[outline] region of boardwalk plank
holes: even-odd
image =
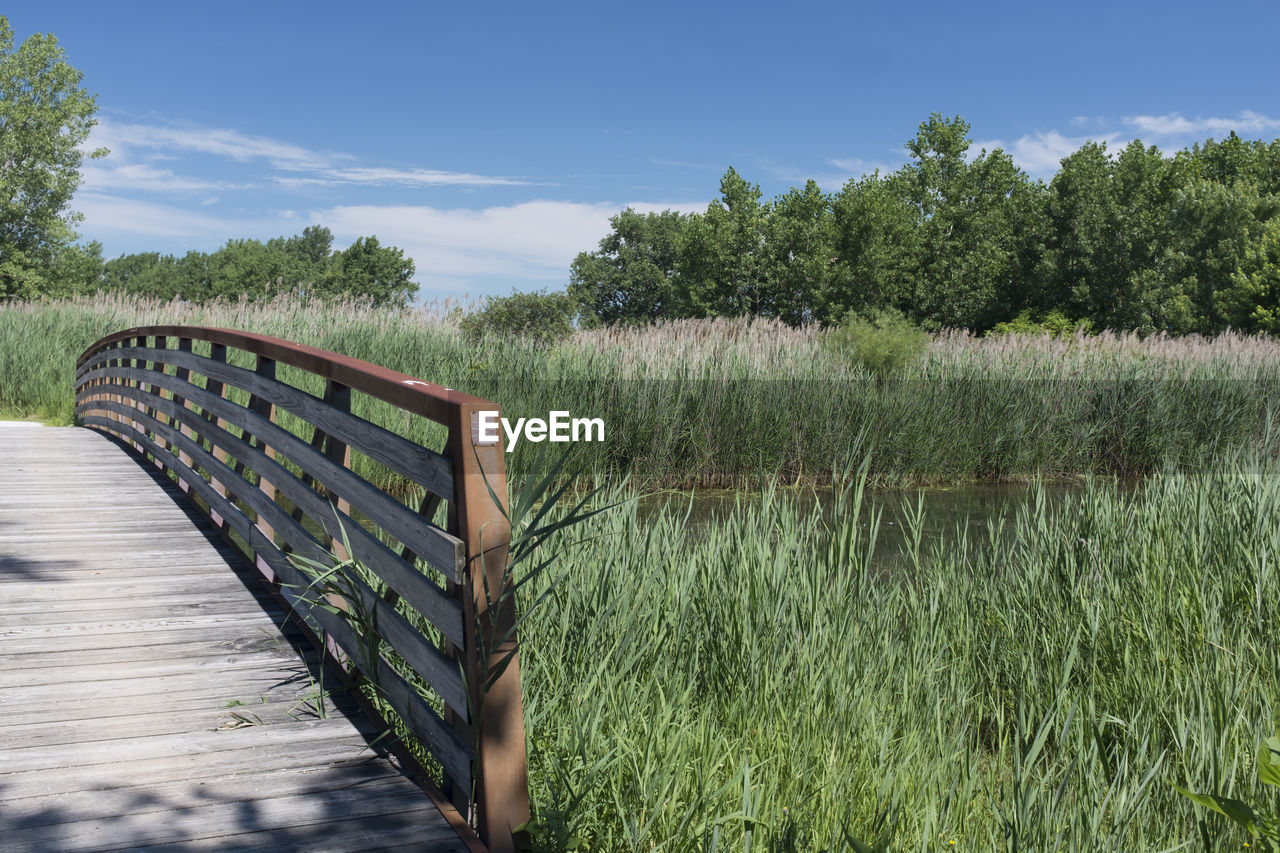
[[[319,696],[314,654],[301,655],[279,626],[285,614],[264,591],[245,585],[255,580],[188,506],[180,491],[109,440],[89,430],[0,422],[0,745],[0,851],[155,849],[188,850],[335,850],[405,849],[458,852],[467,849],[432,801],[379,749],[370,749],[371,725],[348,712],[349,698],[328,705],[328,718],[316,719],[304,699]],[[256,724],[239,727],[233,713]]]

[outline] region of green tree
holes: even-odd
[[[1037,307],[1045,310],[1059,309],[1071,316],[1097,316],[1100,308],[1095,302],[1096,296],[1105,292],[1117,271],[1107,258],[1116,250],[1114,231],[1119,214],[1111,183],[1112,166],[1104,143],[1089,142],[1061,161],[1061,167],[1051,182],[1045,209],[1047,244],[1037,266]]]
[[[830,198],[810,179],[802,190],[794,188],[771,203],[766,221],[765,266],[761,277],[765,295],[761,307],[762,312],[794,325],[818,319],[822,297],[829,291],[836,268],[835,225]]]
[[[1254,330],[1280,336],[1280,216],[1273,216],[1263,222],[1245,249],[1241,264],[1231,276],[1230,299],[1225,301],[1235,326],[1243,330]]]
[[[1062,168],[1052,180],[1046,205],[1046,248],[1036,272],[1040,288],[1038,309],[1062,308],[1072,318],[1088,318],[1099,328],[1187,331],[1191,306],[1180,282],[1167,278],[1170,271],[1165,258],[1171,244],[1171,221],[1177,191],[1186,183],[1188,158],[1165,158],[1158,149],[1135,140],[1113,157],[1102,143],[1088,143],[1062,161]]]
[[[835,269],[826,292],[820,295],[819,319],[826,323],[837,323],[851,311],[861,314],[870,314],[882,309],[908,310],[919,268],[919,213],[906,191],[902,173],[882,177],[877,173],[847,182],[833,201]]]
[[[357,238],[347,249],[334,255],[328,271],[325,290],[330,294],[365,298],[376,304],[405,306],[417,290],[417,284],[411,280],[415,270],[414,261],[405,257],[402,250],[393,246],[382,247],[375,236]]]
[[[578,254],[571,265],[568,293],[581,305],[584,324],[644,323],[687,315],[689,310],[676,274],[679,257],[679,246],[691,217],[669,210],[658,213],[639,214],[630,207],[610,219],[611,232],[600,241],[596,252]]]
[[[1227,138],[1219,142],[1212,139],[1192,146],[1190,153],[1191,172],[1199,179],[1225,184],[1243,181],[1256,184],[1259,195],[1280,194],[1280,139],[1267,143],[1260,140],[1243,140],[1232,131]]]
[[[94,293],[104,286],[104,263],[101,244],[95,241],[87,244],[74,244],[63,247],[54,254],[47,277],[47,295],[54,298],[60,298]]]
[[[80,179],[81,146],[94,123],[95,99],[80,86],[82,74],[66,62],[64,53],[52,35],[33,35],[14,51],[13,30],[6,18],[0,15],[0,298],[29,298],[47,289],[49,269],[57,253],[74,239],[73,225],[77,218],[67,208]],[[90,156],[106,155],[101,149]]]
[[[169,300],[177,296],[187,296],[176,259],[170,255],[162,255],[157,252],[126,254],[106,262],[104,269],[105,288],[109,290],[121,290],[129,293],[153,297],[158,299]]]
[[[766,279],[767,263],[764,255],[767,210],[760,203],[760,186],[748,183],[730,167],[721,180],[721,198],[711,203],[704,215],[690,219],[681,247],[677,273],[687,294],[692,314],[696,316],[734,316],[772,313]]]
[[[251,300],[267,297],[290,291],[293,285],[287,279],[291,265],[281,241],[272,241],[269,245],[255,239],[238,239],[229,241],[209,257],[209,297],[234,300],[244,296]]]
[[[1267,324],[1274,306],[1273,290],[1275,225],[1280,219],[1280,197],[1273,195],[1259,196],[1255,184],[1240,179],[1229,184],[1196,180],[1177,190],[1169,210],[1169,245],[1157,266],[1159,277],[1181,297],[1183,308],[1172,331],[1193,331],[1211,334],[1229,327],[1252,332]]]
[[[958,116],[948,119],[934,113],[906,146],[915,161],[902,169],[900,179],[919,216],[919,274],[911,302],[916,318],[936,326],[954,326],[983,330],[1018,313],[1026,303],[1028,239],[1033,232],[1044,186],[1031,182],[1006,153],[999,149],[967,159],[969,125]]]
[[[312,295],[322,289],[333,258],[333,233],[325,226],[307,226],[300,235],[269,240],[267,245],[272,250],[281,254],[283,258],[282,284],[300,296]]]

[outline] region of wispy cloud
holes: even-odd
[[[351,155],[334,152],[318,151],[272,138],[248,135],[234,129],[121,123],[108,119],[100,119],[92,134],[91,143],[93,147],[104,146],[127,157],[140,149],[146,151],[202,153],[242,162],[262,159],[276,169],[304,171],[325,168],[357,159]]]
[[[361,167],[325,170],[319,182],[382,185],[433,186],[530,186],[530,182],[506,177],[488,176],[466,173],[421,169],[404,169]]]
[[[1033,176],[1049,178],[1059,169],[1061,159],[1077,150],[1088,141],[1105,142],[1112,152],[1120,150],[1136,136],[1144,137],[1148,142],[1158,142],[1162,148],[1173,149],[1185,147],[1210,136],[1222,137],[1233,131],[1245,136],[1258,136],[1280,131],[1280,120],[1252,111],[1244,111],[1234,118],[1212,117],[1186,118],[1179,113],[1126,116],[1119,122],[1127,132],[1112,130],[1118,122],[1100,117],[1076,116],[1069,121],[1074,128],[1095,127],[1097,132],[1081,135],[1065,135],[1056,130],[1026,134],[1011,143],[998,139],[976,141],[970,149],[971,156],[983,148],[989,151],[1000,148],[1009,153],[1017,164]]]
[[[244,164],[263,163],[268,171],[257,180],[290,189],[339,185],[480,187],[530,185],[529,181],[508,177],[432,169],[361,165],[355,154],[315,149],[272,138],[248,135],[235,129],[126,123],[105,119],[99,121],[85,147],[86,152],[104,146],[112,153],[101,165],[86,166],[86,188],[134,190],[146,192],[187,192],[213,188],[228,189],[237,185],[177,175],[174,171],[141,164],[165,160],[177,160],[194,155],[204,155]]]
[[[1234,118],[1214,117],[1198,117],[1190,120],[1175,112],[1157,116],[1143,115],[1129,116],[1124,119],[1126,124],[1135,128],[1138,132],[1153,136],[1185,136],[1197,134],[1226,135],[1233,131],[1243,135],[1252,135],[1280,131],[1280,120],[1252,111],[1244,111]]]
[[[403,248],[415,259],[419,277],[425,288],[430,280],[440,278],[452,280],[474,276],[497,276],[507,278],[513,287],[528,287],[530,282],[561,286],[567,281],[569,264],[579,252],[593,250],[609,229],[608,219],[628,205],[611,202],[585,203],[538,200],[480,209],[447,209],[425,206],[345,205],[309,212],[310,221],[330,227],[340,240],[351,240],[360,235],[377,234],[380,240]],[[689,205],[634,202],[629,205],[643,214],[672,208],[690,212]],[[704,204],[692,209],[704,210]]]
[[[780,164],[768,158],[757,158],[757,167],[774,179],[787,182],[796,187],[801,187],[809,180],[813,180],[823,191],[830,192],[839,191],[850,179],[859,179],[877,170],[883,174],[892,171],[898,167],[887,162],[875,161],[847,157],[843,158],[829,158],[823,161],[822,167],[816,170],[803,168],[788,164]]]
[[[869,160],[854,157],[852,158],[830,158],[825,162],[839,171],[837,175],[826,175],[825,179],[818,179],[819,184],[825,189],[839,188],[852,179],[859,179],[878,171],[882,175],[892,172],[899,168],[903,164],[877,160]]]
[[[652,158],[650,162],[657,165],[712,171],[724,171],[724,166],[712,163],[702,163],[660,158]]]
[[[149,192],[160,192],[177,193],[236,188],[232,183],[177,176],[169,169],[161,169],[145,164],[125,164],[110,166],[89,163],[81,167],[81,186],[84,190],[97,191],[108,189],[128,189]]]

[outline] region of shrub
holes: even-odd
[[[886,375],[895,371],[922,355],[928,343],[928,335],[899,312],[889,309],[864,316],[851,311],[839,326],[830,330],[824,335],[823,344],[828,350],[851,365],[859,365],[877,375]]]
[[[1086,334],[1094,334],[1093,323],[1086,319],[1074,320],[1059,310],[1055,309],[1039,316],[1029,308],[1010,321],[997,324],[989,333],[995,335],[1015,334],[1022,335],[1046,335],[1052,338],[1069,338],[1079,333]]]
[[[574,331],[573,318],[576,312],[576,302],[565,292],[548,293],[544,291],[525,293],[516,292],[507,297],[487,297],[481,309],[462,318],[459,325],[467,338],[473,342],[488,336],[512,336],[550,346],[568,337]]]

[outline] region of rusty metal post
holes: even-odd
[[[510,540],[504,453],[501,444],[476,444],[478,405],[467,403],[454,407],[450,420],[448,454],[453,461],[457,535],[465,544],[467,580],[463,593],[464,621],[467,643],[464,655],[475,731],[474,800],[478,833],[493,853],[508,853],[517,849],[515,830],[529,820],[528,781],[518,648],[514,631],[516,616],[514,593],[506,567]],[[486,691],[485,686],[495,663],[509,658],[506,668]]]

